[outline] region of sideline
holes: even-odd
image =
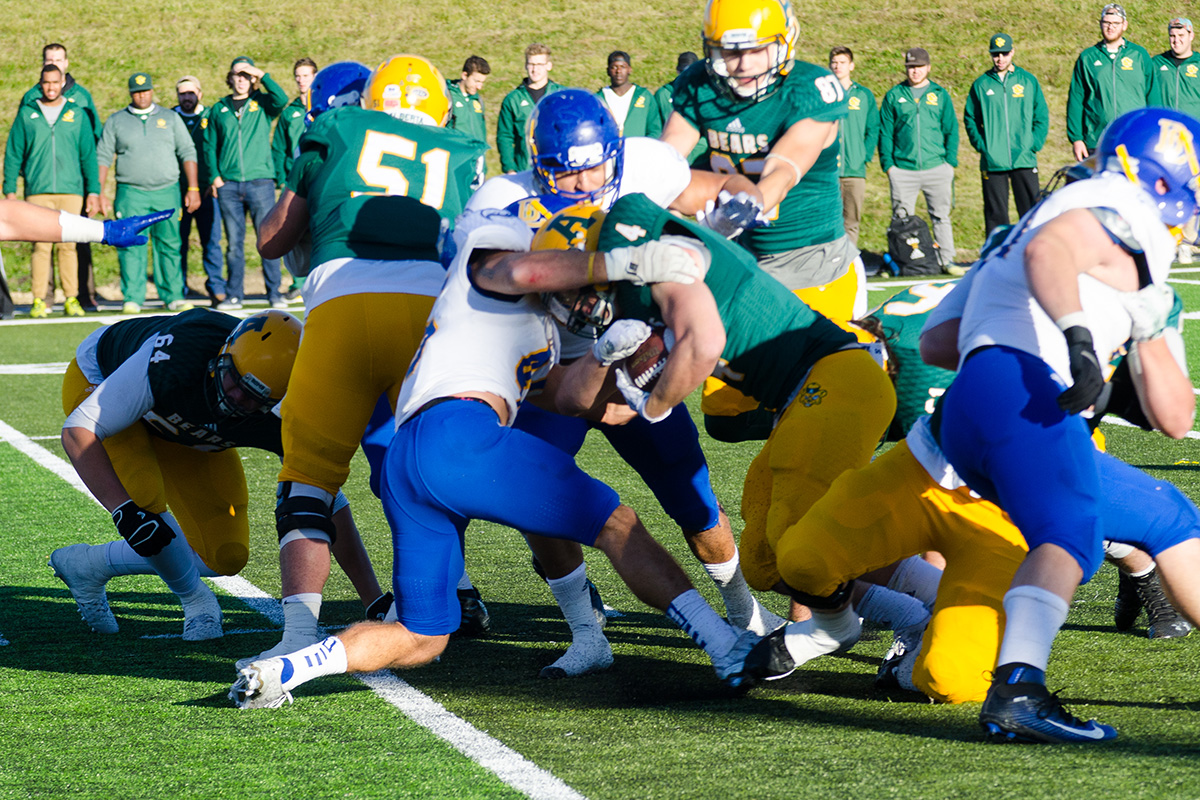
[[[405,715],[443,740],[468,758],[499,777],[505,784],[535,800],[587,800],[563,781],[497,740],[479,730],[389,671],[382,670],[374,673],[354,675],[377,695],[400,710]],[[70,464],[0,419],[0,442],[6,442],[98,504]],[[243,578],[232,576],[209,580],[231,596],[266,617],[279,628],[283,625],[281,604],[272,596]]]

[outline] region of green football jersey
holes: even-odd
[[[922,415],[932,413],[938,400],[946,391],[954,377],[954,372],[926,364],[921,360],[919,343],[921,331],[930,312],[953,290],[958,281],[942,281],[914,285],[898,293],[869,314],[880,320],[887,338],[887,345],[890,357],[896,360],[898,367],[895,383],[897,406],[895,417],[885,437],[886,441],[898,441],[906,436],[913,423]]]
[[[793,69],[780,80],[779,88],[759,101],[736,99],[713,83],[703,61],[692,65],[676,79],[672,108],[696,127],[710,148],[709,167],[714,172],[727,173],[738,172],[757,182],[770,149],[792,125],[807,118],[822,122],[840,121],[847,115],[847,105],[842,85],[829,70],[797,60]],[[832,241],[844,235],[838,168],[840,143],[836,140],[822,151],[816,162],[784,198],[776,209],[768,210],[769,226],[749,230],[741,236],[741,243],[759,256]]]
[[[338,257],[384,260],[437,260],[436,246],[441,218],[453,221],[482,180],[482,157],[488,146],[460,132],[398,120],[380,112],[347,105],[321,114],[300,140],[300,154],[288,178],[287,187],[307,201],[313,242],[312,265],[317,265]]]
[[[711,253],[712,262],[704,281],[714,296],[726,334],[726,344],[714,376],[773,410],[780,410],[814,364],[821,358],[856,343],[856,338],[813,310],[780,283],[764,274],[748,251],[691,222],[680,219],[639,193],[621,197],[607,214],[599,237],[599,250],[606,251],[658,239],[661,235],[681,235],[699,239]],[[620,316],[661,322],[661,313],[652,300],[650,287],[621,282],[617,283],[617,304]]]
[[[281,424],[279,417],[268,412],[241,417],[221,418],[215,412],[215,385],[209,377],[209,362],[216,358],[229,335],[241,320],[223,313],[201,308],[170,316],[156,316],[118,322],[103,333],[97,345],[96,357],[101,373],[107,377],[138,351],[148,339],[155,337],[154,351],[146,370],[154,402],[151,410],[142,419],[155,437],[182,445],[208,451],[217,451],[239,446],[265,449],[282,456]]]

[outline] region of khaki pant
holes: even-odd
[[[840,177],[839,181],[843,205],[843,217],[846,234],[854,245],[857,246],[858,237],[865,197],[865,178],[849,177]]]
[[[54,287],[51,277],[51,248],[57,252],[57,265],[60,282],[65,297],[72,298],[78,295],[78,259],[75,243],[34,243],[31,262],[32,297],[44,299],[51,306],[54,299]],[[34,205],[75,214],[81,214],[84,200],[83,196],[66,194],[39,194],[26,197],[27,201]]]

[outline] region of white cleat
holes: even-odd
[[[613,662],[611,645],[601,632],[593,636],[588,636],[574,641],[563,656],[539,672],[540,677],[554,679],[580,676],[604,671],[610,668]]]
[[[291,693],[282,687],[282,674],[285,663],[283,659],[272,658],[254,662],[239,671],[239,676],[229,691],[228,696],[239,709],[278,708],[286,702],[290,704],[293,700]]]
[[[730,614],[729,622],[740,629],[751,631],[761,637],[766,636],[788,622],[783,618],[766,609],[755,597],[753,603],[749,617],[745,618]]]
[[[54,569],[54,574],[66,584],[77,604],[77,608],[84,621],[97,633],[110,634],[118,632],[118,624],[108,604],[105,587],[108,579],[96,575],[91,565],[89,555],[90,545],[80,543],[53,551],[48,563]]]
[[[281,657],[300,650],[318,642],[325,638],[316,633],[310,637],[302,635],[285,633],[281,642],[257,655],[240,659],[235,662],[235,671],[240,672],[249,666],[254,662]]]
[[[184,629],[182,637],[184,641],[204,641],[223,637],[222,618],[222,613],[216,596],[207,586],[203,586],[205,591],[200,599],[184,605]]]

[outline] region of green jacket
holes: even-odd
[[[841,144],[839,163],[839,177],[851,177],[866,178],[866,166],[872,158],[878,146],[880,122],[879,112],[874,95],[870,90],[854,81],[846,92],[848,113],[840,128]]]
[[[262,76],[262,88],[252,92],[241,108],[240,113],[234,110],[230,95],[218,100],[209,110],[204,145],[204,158],[210,179],[214,181],[219,177],[224,181],[247,181],[261,179],[275,180],[276,173],[271,151],[271,122],[288,104],[287,94],[268,74]]]
[[[472,138],[487,142],[487,134],[484,103],[482,97],[478,95],[467,95],[461,87],[461,80],[447,80],[447,88],[450,99],[453,115],[450,122],[446,127],[457,130]]]
[[[1182,111],[1195,117],[1200,116],[1200,53],[1194,53],[1181,61],[1169,50],[1152,58],[1152,65],[1156,72],[1156,85],[1159,91],[1157,104]]]
[[[655,94],[655,100],[659,110],[662,129],[666,127],[667,122],[673,112],[673,106],[674,80],[659,88]],[[688,164],[694,164],[708,152],[708,142],[702,135],[687,156]]]
[[[918,102],[906,81],[897,84],[885,94],[880,111],[880,133],[878,146],[882,170],[886,173],[893,165],[908,170],[922,170],[934,168],[946,162],[957,168],[959,137],[957,121],[948,91],[930,80]]]
[[[68,73],[65,77],[64,85],[62,94],[68,102],[76,105],[76,107],[83,108],[88,117],[94,132],[94,138],[98,139],[100,135],[102,126],[93,99],[88,90],[74,80],[72,76]],[[26,92],[22,99],[22,103],[26,101],[35,101],[42,96],[40,84],[32,87]]]
[[[203,156],[205,132],[208,122],[209,107],[198,105],[196,113],[191,115],[184,114],[179,106],[175,106],[172,110],[177,113],[191,137],[197,156],[198,183],[202,193],[206,193],[211,183],[211,178],[208,173],[206,161]],[[183,190],[187,190],[186,178],[181,176],[181,186]]]
[[[657,103],[649,90],[635,84],[631,90],[632,96],[624,123],[620,127],[620,131],[623,136],[642,136],[658,138],[662,131],[663,124]],[[605,86],[595,93],[605,106],[610,108],[605,91]]]
[[[83,196],[100,193],[94,134],[91,121],[86,112],[76,104],[64,103],[54,124],[50,126],[35,99],[23,100],[10,130],[5,149],[3,191],[6,195],[16,191],[18,177],[24,175],[24,196],[43,194],[65,194]]]
[[[1037,167],[1037,154],[1044,145],[1048,131],[1048,108],[1039,82],[1032,74],[1014,65],[1003,81],[993,68],[981,75],[972,85],[964,106],[964,124],[970,144],[980,155],[980,167],[983,172],[1005,171]]]
[[[282,187],[291,168],[300,137],[306,129],[305,118],[310,105],[298,96],[289,103],[280,114],[272,135],[272,158],[275,168],[275,179],[278,187]]]
[[[526,139],[526,125],[535,105],[524,81],[503,98],[498,117],[496,147],[499,155],[502,173],[515,172],[530,168],[530,163]],[[546,95],[560,90],[562,86],[550,80],[546,87]]]
[[[1068,94],[1066,118],[1067,137],[1070,142],[1082,141],[1089,150],[1094,149],[1100,134],[1108,123],[1125,112],[1157,103],[1156,71],[1151,64],[1151,58],[1144,48],[1126,40],[1115,53],[1109,53],[1102,41],[1084,50],[1075,63]]]
[[[181,173],[180,163],[197,160],[195,145],[179,114],[154,103],[145,113],[139,113],[128,107],[111,115],[105,123],[96,151],[99,163],[110,168],[116,160],[115,182],[146,190],[157,190],[178,184]]]

